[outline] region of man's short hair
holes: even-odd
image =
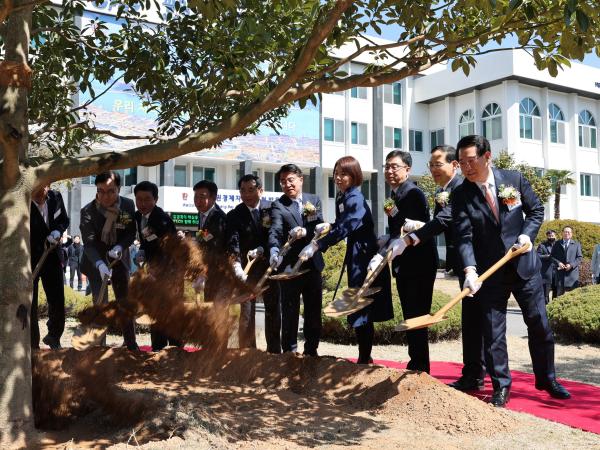
[[[546,231],[546,235],[547,235],[551,233],[557,234],[555,233],[557,233],[554,229],[550,229]]]
[[[150,192],[155,200],[158,200],[158,186],[155,184],[149,181],[143,181],[139,183],[134,187],[134,195],[136,195],[140,191],[146,192]]]
[[[573,232],[573,228],[571,226],[567,225],[563,227],[562,230],[563,231],[567,230],[565,229],[570,229],[571,231],[572,232]]]
[[[200,181],[194,185],[193,190],[195,191],[199,189],[207,189],[211,196],[216,196],[218,192],[218,188],[216,184],[216,183],[213,182],[208,180],[202,180]]]
[[[488,140],[484,136],[478,135],[469,135],[460,139],[456,147],[458,153],[463,149],[475,146],[477,151],[477,156],[483,156],[487,152],[491,152],[491,148]]]
[[[337,166],[343,172],[349,175],[352,179],[352,185],[357,187],[362,185],[363,181],[363,174],[358,160],[351,156],[345,156],[339,159],[338,159],[334,166],[334,173]]]
[[[438,145],[431,150],[431,154],[435,153],[436,151],[440,151],[445,154],[445,159],[447,163],[450,163],[457,160],[456,149],[453,147],[449,145]]]
[[[301,177],[303,176],[302,170],[295,164],[284,164],[276,173],[276,179],[280,179],[282,173],[293,173]]]
[[[403,163],[409,167],[412,167],[412,157],[409,152],[402,151],[398,150],[395,150],[388,153],[385,159],[386,161],[392,158],[399,157]]]
[[[261,189],[262,187],[262,183],[260,177],[257,176],[253,174],[246,174],[239,179],[238,184],[238,189],[241,189],[242,182],[243,183],[254,181],[257,189]]]
[[[119,187],[121,186],[121,178],[119,173],[115,171],[109,170],[96,175],[94,183],[96,185],[107,182],[108,180],[113,179],[114,183]]]

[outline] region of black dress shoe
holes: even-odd
[[[510,394],[510,388],[505,387],[494,390],[492,398],[489,403],[495,407],[505,407],[509,400]]]
[[[369,364],[373,364],[373,360],[371,357],[367,358],[360,358],[359,356],[356,363],[359,364],[367,365]]]
[[[52,336],[48,335],[44,337],[42,341],[52,349],[55,350],[60,349],[62,348],[59,340]]]
[[[551,397],[558,399],[567,399],[571,398],[570,393],[559,383],[555,380],[544,383],[536,382],[534,387],[538,390],[544,390],[548,392]]]
[[[463,392],[472,391],[482,391],[484,388],[484,378],[474,378],[462,376],[454,382],[448,384],[448,386]]]

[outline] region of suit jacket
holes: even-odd
[[[565,243],[563,239],[556,241],[556,242],[552,249],[551,255],[556,268],[557,283],[559,283],[565,287],[572,287],[579,279],[579,266],[583,257],[582,252],[581,245],[578,241],[571,239],[565,252]],[[568,271],[564,270],[558,270],[558,263],[560,262],[571,265],[572,269]]]
[[[497,194],[501,185],[515,187],[520,193],[520,204],[509,208],[498,196],[496,200],[499,210],[499,224],[495,219],[493,214],[485,199],[483,192],[477,184],[466,179],[453,191],[452,206],[452,213],[457,250],[461,261],[461,270],[468,266],[476,266],[479,275],[504,256],[511,246],[516,243],[519,235],[526,234],[534,242],[544,217],[544,208],[528,182],[520,172],[492,168]],[[516,268],[518,275],[523,279],[528,279],[540,273],[541,263],[537,252],[531,251],[513,259],[512,263]]]
[[[552,249],[554,244],[554,242],[545,241],[540,243],[537,249],[537,252],[540,258],[541,262],[541,272],[544,283],[548,284],[552,284],[554,275],[553,275],[555,268],[554,262],[551,256]]]
[[[445,237],[446,255],[446,270],[452,269],[458,275],[460,271],[460,266],[458,262],[454,240],[452,223],[451,198],[452,191],[463,182],[462,177],[455,175],[445,188],[439,188],[436,192],[436,196],[442,192],[447,192],[451,195],[447,203],[441,204],[436,201],[434,209],[434,215],[433,219],[429,221],[421,228],[414,233],[420,241],[426,241],[443,232]]]
[[[396,238],[400,236],[401,232],[401,228],[407,218],[424,222],[428,222],[430,219],[429,207],[424,193],[419,189],[415,183],[410,180],[407,180],[397,188],[395,196],[395,204],[398,211],[394,217],[388,216],[389,233],[391,238]],[[395,274],[404,273],[420,273],[425,269],[437,270],[438,258],[437,249],[434,241],[429,239],[416,246],[410,246],[399,256],[392,261],[392,269]]]
[[[61,194],[57,191],[49,190],[47,198],[48,216],[48,226],[44,221],[42,216],[36,205],[32,201],[30,208],[30,235],[31,261],[37,263],[44,251],[46,239],[52,230],[56,230],[63,234],[69,226],[70,222]],[[58,251],[62,252],[62,246],[58,245],[53,253],[59,257]]]
[[[600,244],[597,244],[593,250],[591,262],[591,270],[593,275],[597,278],[600,276]]]
[[[101,241],[102,230],[106,220],[104,215],[98,210],[95,199],[81,209],[80,228],[82,240],[84,247],[84,257],[82,261],[81,268],[82,272],[87,275],[91,274],[96,268],[97,261],[101,260],[106,262],[106,253],[113,247],[107,245]],[[135,212],[135,206],[132,200],[119,195],[120,211],[116,224],[116,228],[117,240],[115,245],[120,245],[123,250],[123,256],[120,262],[129,270],[130,267],[129,248],[135,239],[136,235],[136,226],[134,218]]]
[[[142,229],[142,215],[139,210],[135,212],[135,217],[140,243],[140,249],[144,250],[146,261],[149,263],[156,257],[159,251],[160,239],[167,234],[171,234],[175,235],[177,232],[176,228],[170,216],[156,205],[150,213],[146,226]]]
[[[216,250],[220,251],[225,250],[226,238],[226,213],[215,203],[213,208],[210,212],[204,224],[201,227],[201,216],[198,212],[198,225],[197,240],[201,249],[208,251]]]
[[[226,233],[227,239],[227,249],[230,254],[245,267],[247,263],[247,252],[260,246],[264,249],[264,257],[254,263],[249,275],[254,279],[261,276],[268,266],[269,253],[268,245],[269,229],[271,225],[271,202],[263,199],[261,199],[259,206],[259,222],[256,221],[245,204],[241,203],[232,210],[227,213]]]
[[[307,216],[302,211],[298,212],[295,202],[285,195],[274,201],[272,205],[272,223],[269,233],[269,248],[277,247],[281,250],[288,238],[288,234],[290,230],[297,226],[306,227],[307,233],[305,238],[295,241],[290,250],[284,259],[280,268],[284,268],[288,265],[294,265],[298,259],[299,252],[311,241],[314,236],[314,229],[319,223],[323,223],[322,209],[321,202],[318,196],[308,193],[302,193],[302,202],[303,206],[310,202],[316,209],[314,216]],[[311,258],[302,265],[303,268],[313,268],[321,272],[324,267],[324,262],[321,252],[317,251],[312,258]]]

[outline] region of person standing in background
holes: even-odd
[[[581,244],[577,241],[573,239],[573,229],[569,226],[565,226],[562,231],[562,239],[556,242],[552,249],[551,256],[554,262],[556,277],[556,296],[560,296],[567,292],[577,288],[579,285],[579,267],[583,257],[582,253]]]
[[[556,232],[553,230],[549,230],[545,233],[547,239],[538,245],[537,252],[542,262],[541,271],[543,283],[545,303],[548,304],[550,300],[550,291],[553,291],[553,299],[556,295],[555,282],[555,265],[551,255],[553,247],[556,241]]]
[[[73,238],[73,243],[68,247],[67,252],[67,256],[70,274],[70,280],[69,284],[72,290],[73,289],[74,283],[74,278],[77,274],[78,285],[77,283],[77,290],[80,291],[82,290],[82,279],[81,264],[83,253],[83,247],[81,243],[80,236],[76,235]]]

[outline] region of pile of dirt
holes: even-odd
[[[284,442],[294,442],[310,446],[326,444],[357,444],[374,432],[378,433],[393,428],[409,434],[426,430],[447,435],[471,435],[479,437],[512,430],[519,425],[517,419],[507,412],[496,410],[476,399],[452,390],[427,375],[394,370],[376,366],[361,366],[332,357],[312,358],[294,354],[272,355],[256,350],[231,350],[217,354],[207,351],[190,353],[174,348],[153,354],[133,353],[120,348],[96,348],[83,352],[69,350],[36,352],[34,358],[34,407],[38,426],[44,430],[68,427],[64,431],[48,435],[49,442],[69,441],[72,436],[81,441],[110,443],[127,442],[134,429],[137,443],[176,437],[187,439],[201,435],[203,442],[221,443],[260,442],[271,445]]]

